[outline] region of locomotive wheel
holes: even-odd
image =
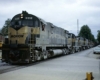
[[[81,51],[81,48],[79,48],[79,51]]]
[[[47,58],[50,58],[51,56],[50,52],[47,53]]]
[[[80,50],[79,48],[77,52],[80,52]]]
[[[46,59],[48,58],[48,51],[43,51],[43,58]]]
[[[67,50],[63,49],[63,54],[66,55],[66,51]]]
[[[34,60],[35,59],[36,62],[38,59],[38,54],[36,52],[35,56]]]
[[[67,55],[70,54],[69,50],[67,50]]]
[[[43,59],[42,58],[41,52],[38,53],[38,58],[37,59],[38,61]]]
[[[69,54],[67,49],[64,49],[63,53],[64,55],[68,55]]]
[[[37,59],[38,61],[41,60],[40,54],[38,54],[38,58]]]
[[[43,60],[48,58],[48,52],[47,51],[43,51],[40,53],[40,57],[39,55],[38,60]]]
[[[72,49],[72,53],[71,51],[72,54],[75,53],[75,49]]]

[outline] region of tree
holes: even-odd
[[[81,28],[80,33],[79,31],[79,36],[86,38],[94,42],[96,42],[96,41],[93,34],[91,33],[91,29],[87,26],[89,25],[83,25]]]
[[[95,39],[93,34],[91,34],[91,39],[94,43],[95,41]]]
[[[100,31],[98,31],[97,38],[99,45],[100,43]]]
[[[5,36],[8,35],[8,28],[10,25],[11,19],[7,19],[5,22],[5,23],[0,32]]]
[[[79,31],[79,36],[81,36],[88,39],[91,39],[91,31],[89,27],[87,26],[89,25],[83,25],[81,28],[80,33]]]

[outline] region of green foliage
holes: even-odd
[[[79,36],[81,36],[85,38],[90,39],[91,37],[91,32],[90,28],[86,25],[83,25],[81,28],[80,33],[79,31]]]
[[[5,23],[0,32],[5,36],[8,35],[8,28],[10,25],[10,23],[11,19],[7,19],[5,22]]]
[[[100,31],[98,31],[97,38],[97,39],[100,45]]]
[[[87,26],[89,25],[83,25],[81,28],[80,33],[79,31],[79,36],[86,38],[93,41],[94,43],[95,41],[94,35],[91,33],[91,29]]]

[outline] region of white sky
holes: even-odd
[[[97,30],[100,30],[100,16],[99,18],[100,12],[100,0],[0,0],[0,28],[2,28],[2,27],[7,19],[10,18],[10,19],[15,15],[22,12],[22,10],[26,10],[29,13],[37,16],[43,19],[48,22],[50,22],[59,27],[61,27],[77,35],[77,18],[79,21],[79,28],[82,28],[80,27],[87,24],[96,38],[97,34]]]

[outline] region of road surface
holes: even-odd
[[[6,71],[5,72],[0,74],[0,80],[82,80],[86,79],[86,72],[93,72],[93,74],[94,80],[100,80],[100,55],[98,54],[93,54],[93,48],[90,49],[76,53],[64,56],[62,56],[55,58],[47,60],[41,62],[37,62],[37,63],[30,66],[25,67],[21,66],[21,68],[17,68],[18,67],[20,66],[13,65],[9,65],[10,69],[12,67],[12,70]],[[1,67],[0,69],[2,73],[3,67],[4,69],[3,65],[5,64],[6,70],[7,68],[8,67],[6,63],[2,63],[1,64],[2,69]],[[15,68],[17,69],[13,68],[13,67],[17,67]]]

